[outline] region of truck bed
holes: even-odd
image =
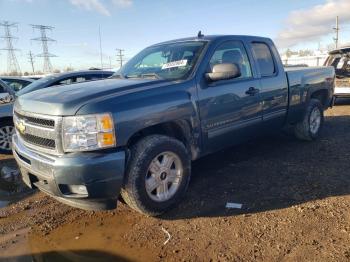
[[[305,103],[307,100],[307,93],[312,93],[312,89],[321,89],[328,93],[328,98],[325,102],[328,108],[333,96],[334,68],[332,67],[286,67],[285,70],[289,86],[289,106],[287,118],[288,118],[288,123],[294,123],[298,122],[303,114],[303,110],[305,109]]]

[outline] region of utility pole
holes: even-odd
[[[124,54],[122,53],[126,50],[120,49],[117,48],[116,50],[117,52],[117,63],[118,61],[120,65],[120,69],[123,65],[123,64],[124,58],[123,60]]]
[[[340,31],[339,24],[339,18],[337,15],[336,20],[336,26],[333,28],[335,31],[336,36],[333,38],[335,42],[335,48],[338,49],[339,35],[339,29]]]
[[[103,61],[102,46],[101,34],[100,25],[99,27],[99,41],[100,53],[100,57],[101,69],[103,69]]]
[[[50,57],[56,57],[56,55],[49,53],[48,47],[48,43],[51,42],[55,42],[55,40],[50,38],[46,36],[46,31],[48,30],[52,31],[51,30],[55,28],[51,26],[39,25],[31,25],[34,31],[34,29],[36,29],[40,31],[41,36],[37,38],[34,38],[31,40],[36,41],[40,41],[42,46],[42,53],[36,56],[41,57],[45,58],[44,59],[43,72],[46,73],[51,73],[53,72],[52,65],[50,59]]]
[[[30,51],[28,54],[29,61],[31,65],[33,74],[35,73],[34,64],[34,60],[33,53]]]
[[[14,73],[20,74],[20,68],[14,51],[18,51],[18,49],[15,49],[13,45],[13,40],[19,38],[12,36],[11,32],[11,28],[17,28],[18,23],[12,23],[8,21],[2,21],[4,22],[0,22],[0,26],[4,27],[5,35],[0,37],[5,40],[6,44],[6,47],[1,49],[0,50],[6,50],[8,54],[7,61],[7,69],[8,73]]]

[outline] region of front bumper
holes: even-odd
[[[72,206],[88,210],[104,210],[116,208],[117,200],[122,186],[125,168],[125,151],[107,153],[101,152],[89,152],[69,154],[61,156],[54,156],[31,150],[24,146],[20,139],[17,135],[13,135],[13,154],[20,168],[23,180],[29,187],[38,189],[54,197],[58,200]]]
[[[334,96],[339,97],[350,97],[350,87],[335,87]]]

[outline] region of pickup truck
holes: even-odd
[[[199,36],[165,42],[148,47],[135,56],[110,79],[65,86],[59,89],[52,88],[23,95],[16,100],[14,110],[16,133],[13,137],[13,154],[19,165],[24,182],[29,186],[40,190],[69,205],[83,209],[102,210],[116,208],[119,195],[131,208],[148,215],[157,216],[178,204],[188,187],[191,174],[191,162],[208,154],[261,135],[288,127],[293,129],[298,138],[309,141],[318,138],[324,120],[323,111],[332,106],[335,74],[333,67],[307,68],[293,68],[285,71],[276,48],[269,38],[249,36]]]

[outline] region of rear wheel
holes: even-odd
[[[312,141],[310,140],[314,140],[318,137],[323,125],[324,120],[324,116],[323,107],[320,101],[316,99],[311,99],[308,106],[307,107],[303,120],[296,125],[295,128],[295,135],[298,139]]]
[[[159,215],[163,213],[178,204],[187,189],[190,177],[190,172],[191,160],[185,146],[179,141],[170,137],[159,135],[145,137],[131,148],[131,154],[123,187],[121,194],[126,203],[131,207],[137,211],[152,216]]]
[[[12,151],[12,135],[13,135],[15,130],[14,129],[13,122],[8,120],[3,121],[5,122],[0,123],[0,152],[3,153],[10,154]]]

